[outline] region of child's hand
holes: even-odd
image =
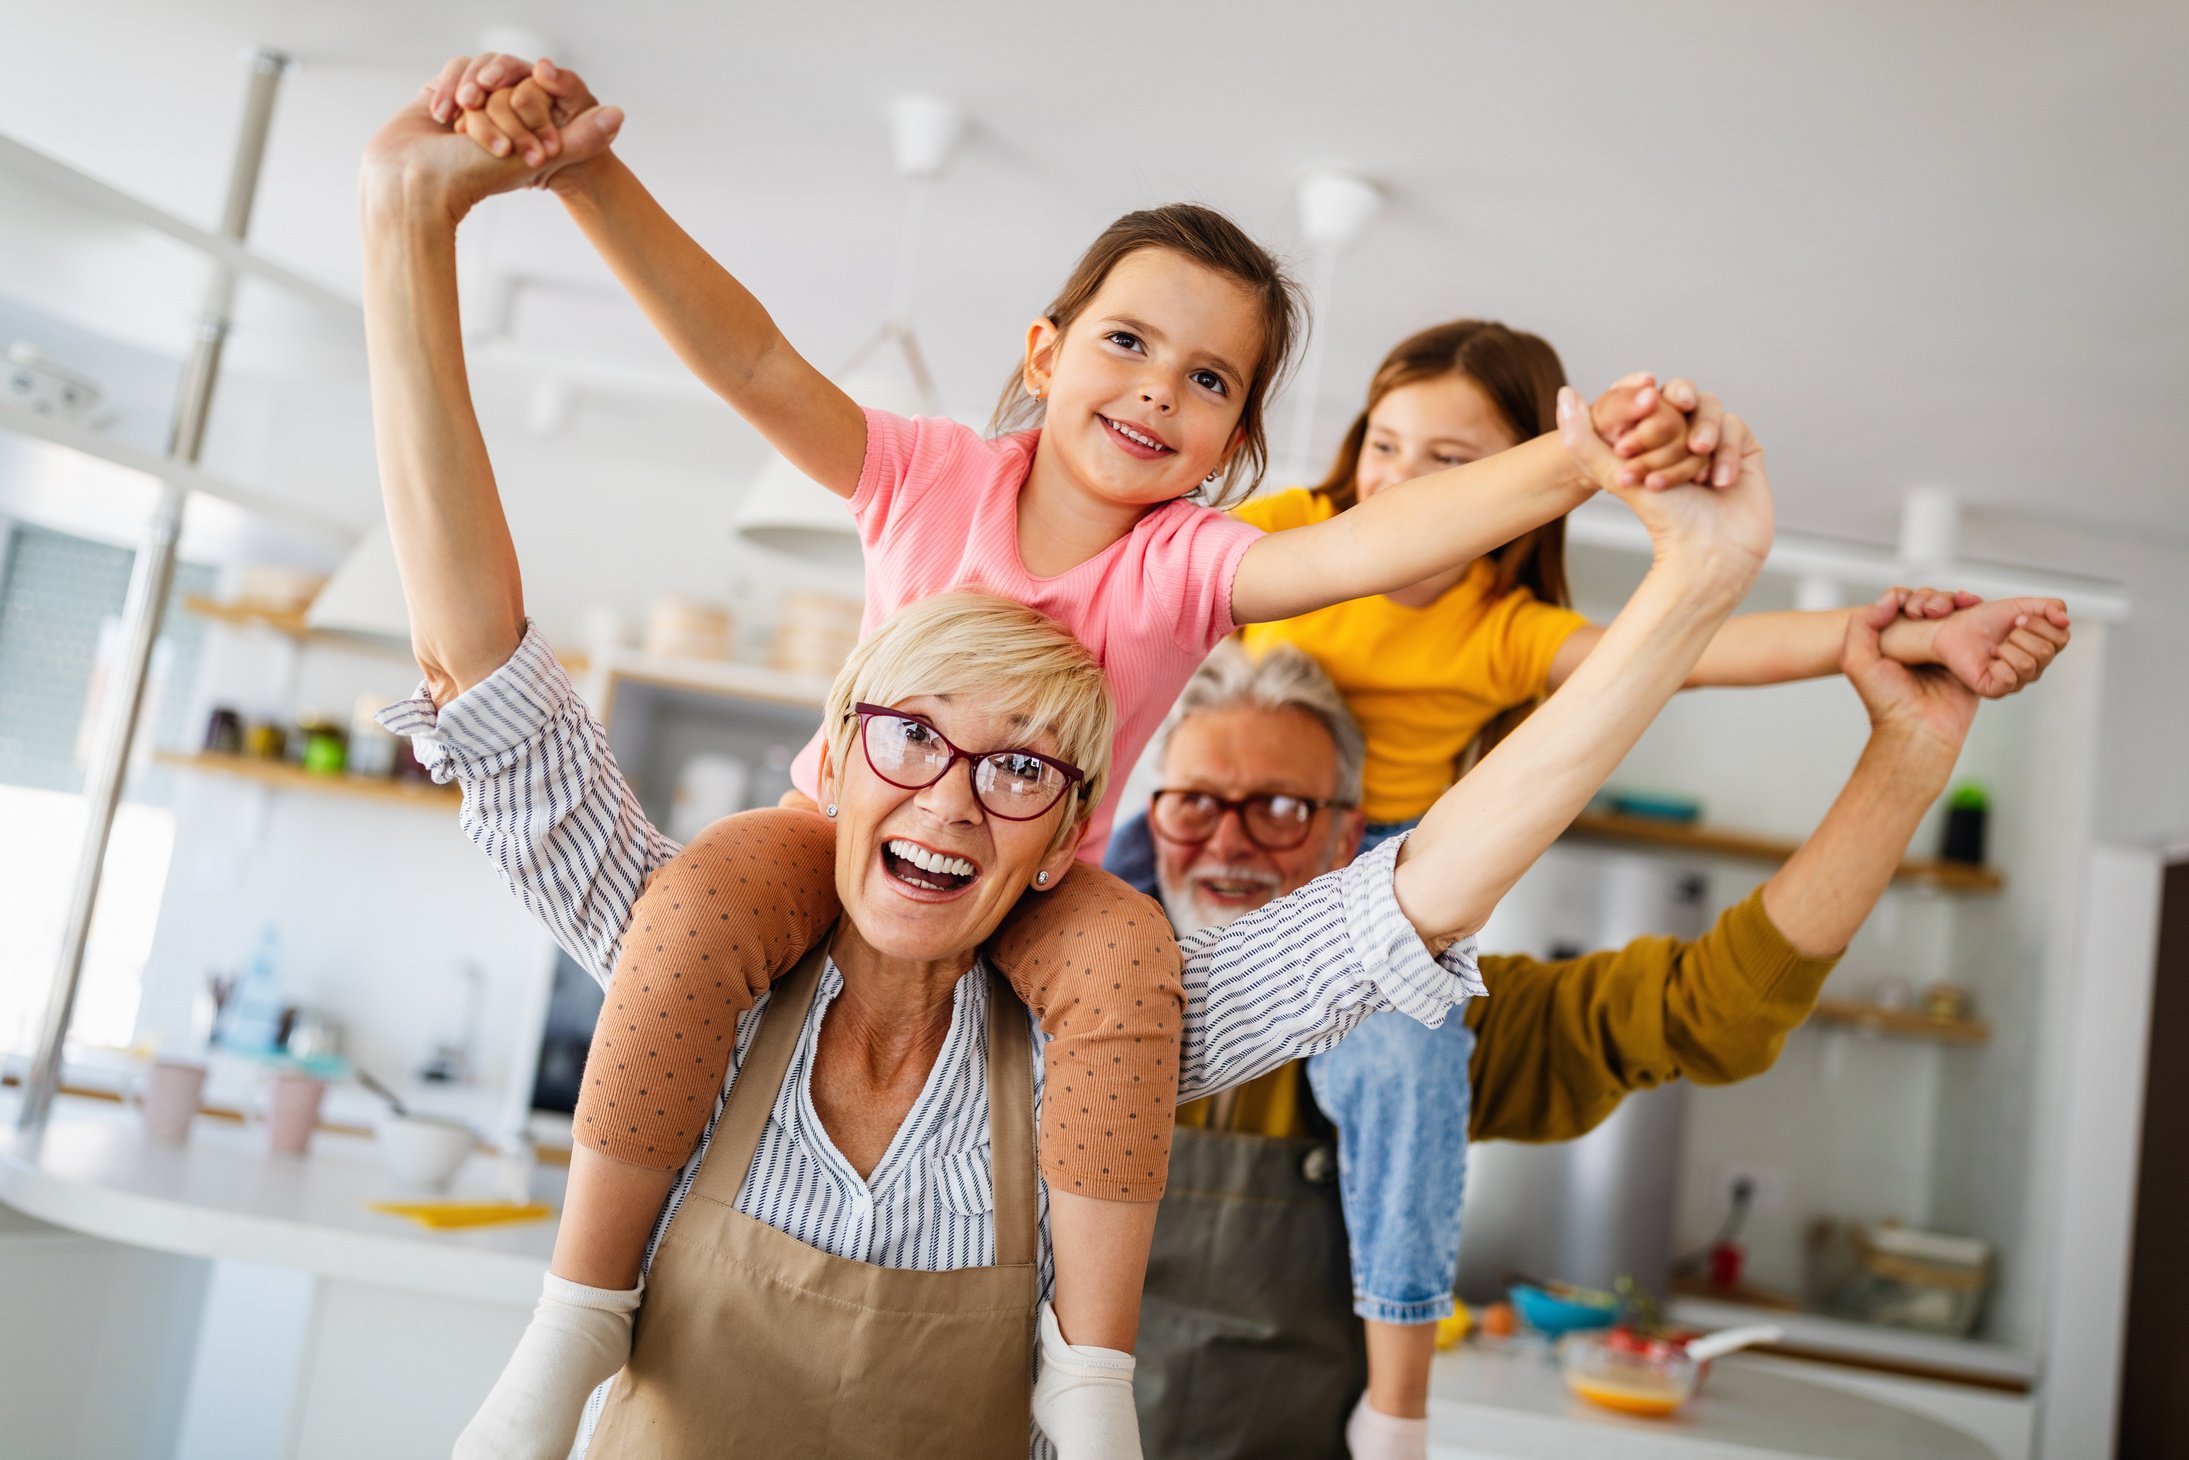
[[[613,138],[571,131],[579,119],[599,106],[580,76],[543,58],[536,65],[505,55],[490,54],[450,63],[429,87],[430,112],[496,157],[519,157],[539,174],[530,180],[532,186],[552,186],[604,152]]]
[[[1715,396],[1699,392],[1690,380],[1678,379],[1659,389],[1651,375],[1640,373],[1622,378],[1590,407],[1589,420],[1599,436],[1610,444],[1618,463],[1613,478],[1597,482],[1604,490],[1637,486],[1653,491],[1697,481],[1728,487],[1738,476],[1745,441],[1727,439],[1723,407]]]
[[[1935,621],[1928,654],[1918,660],[1941,664],[1967,687],[1988,698],[2004,697],[2036,681],[2070,639],[2070,620],[2065,604],[2057,599],[2028,597],[1981,601],[1968,594],[1947,595],[1932,589],[1909,592],[1902,608],[1903,617]],[[1892,634],[1884,640],[1887,654],[1899,658]],[[1950,616],[1938,617],[1941,604],[1951,604]]]

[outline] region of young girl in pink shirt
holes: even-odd
[[[1232,629],[1395,589],[1462,564],[1571,509],[1597,488],[1552,435],[1394,489],[1329,523],[1268,535],[1217,510],[1251,492],[1266,462],[1264,408],[1302,330],[1298,291],[1271,257],[1215,211],[1183,204],[1124,216],[1094,241],[1051,306],[1031,322],[991,439],[955,423],[866,412],[792,349],[757,300],[679,229],[607,147],[620,117],[597,108],[574,73],[492,57],[445,69],[428,105],[516,167],[535,167],[684,361],[810,478],[847,499],[865,547],[866,629],[907,603],[950,588],[980,586],[1056,616],[1099,656],[1119,700],[1114,784],[1068,789],[1097,803],[1074,876],[1036,885],[988,950],[1049,1034],[1039,1152],[1049,1190],[1061,1345],[1045,1345],[1034,1416],[1066,1457],[1138,1455],[1129,1383],[1144,1266],[1167,1167],[1175,1103],[1180,957],[1160,909],[1099,868],[1118,786],[1194,667]],[[736,1017],[834,921],[833,841],[816,737],[793,771],[809,808],[744,813],[711,826],[649,884],[609,990],[577,1111],[570,1187],[550,1271],[565,1282],[632,1296],[649,1230],[713,1109],[643,1095],[661,1069],[632,1034]],[[600,1303],[578,1325],[543,1310],[466,1438],[478,1454],[560,1453],[585,1392],[620,1366],[631,1304]],[[1633,377],[1596,402],[1591,424],[1617,442],[1623,480],[1661,487],[1732,469],[1744,435],[1707,398]],[[883,870],[923,897],[968,895],[983,872],[910,843],[889,844]],[[721,994],[696,1001],[669,993],[689,970]],[[621,1335],[569,1337],[620,1307]]]

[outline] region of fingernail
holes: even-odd
[[[559,138],[551,136],[544,143],[546,156],[553,157],[559,154]]]
[[[484,87],[492,87],[500,78],[499,67],[490,65],[479,73],[477,79],[480,85]]]
[[[1720,465],[1715,472],[1715,484],[1722,487],[1731,486],[1735,479],[1734,469],[1728,465]]]
[[[495,137],[490,145],[490,149],[495,156],[502,157],[509,153],[510,145],[507,139],[502,137]]]
[[[480,99],[480,93],[478,87],[473,83],[466,81],[459,90],[458,97],[462,104],[468,107],[476,106]]]
[[[544,156],[540,150],[536,148],[526,152],[524,159],[529,166],[539,166],[544,160]]]
[[[1574,393],[1570,387],[1561,387],[1556,394],[1555,415],[1560,422],[1569,421],[1573,412]]]
[[[1630,470],[1621,470],[1617,475],[1616,481],[1622,486],[1633,487],[1636,483],[1635,473]]]

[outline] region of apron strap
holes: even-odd
[[[813,1002],[827,958],[830,937],[824,934],[789,974],[774,985],[757,1030],[735,1080],[690,1192],[733,1207],[755,1156]]]
[[[1033,1122],[1032,1043],[1027,1010],[1001,974],[992,972],[989,996],[988,1083],[996,1261],[998,1266],[1034,1265],[1038,1248],[1038,1213]]]

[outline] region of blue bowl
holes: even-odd
[[[1532,1328],[1554,1337],[1577,1331],[1608,1328],[1618,1320],[1618,1305],[1616,1301],[1600,1304],[1577,1301],[1559,1297],[1533,1285],[1515,1284],[1509,1290],[1509,1296],[1519,1314]]]

